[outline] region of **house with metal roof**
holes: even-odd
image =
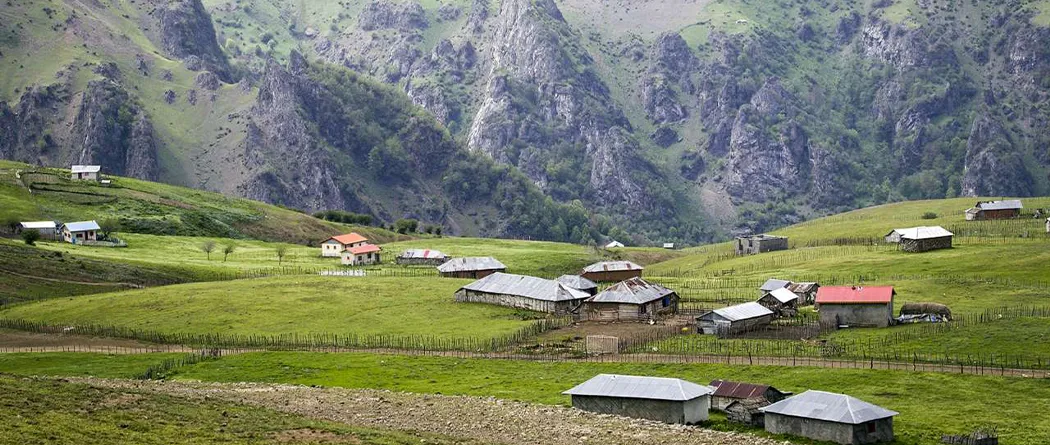
[[[676,424],[695,424],[707,420],[710,403],[710,395],[714,392],[714,388],[674,378],[600,374],[562,393],[571,396],[573,407],[586,411],[644,419]]]
[[[999,201],[979,201],[976,205],[965,212],[965,219],[968,221],[978,220],[1007,219],[1019,217],[1023,206],[1021,200],[1001,200]]]
[[[761,234],[757,235],[745,236],[736,238],[735,249],[737,255],[747,255],[788,249],[788,238],[774,235]]]
[[[609,321],[631,321],[655,319],[677,313],[680,297],[672,290],[636,277],[622,281],[589,298],[586,302],[583,314],[588,320]]]
[[[779,391],[773,387],[768,385],[718,380],[714,380],[709,384],[716,389],[712,396],[712,409],[723,411],[734,401],[756,400],[764,402],[763,406],[782,400],[792,394]]]
[[[56,239],[58,232],[58,224],[54,221],[31,221],[27,222],[20,222],[16,229],[16,233],[20,233],[26,230],[35,230],[40,234],[42,238],[49,239]]]
[[[344,250],[341,254],[341,264],[348,266],[357,266],[379,264],[381,261],[381,247],[373,244],[363,244]]]
[[[884,237],[886,241],[892,243],[897,243],[900,249],[909,252],[921,252],[952,247],[953,233],[939,226],[924,227],[917,227],[893,230]]]
[[[340,257],[345,250],[367,244],[369,243],[369,239],[357,233],[350,233],[331,237],[321,243],[321,257]]]
[[[97,181],[99,178],[101,166],[97,165],[73,165],[71,168],[71,180],[86,180]]]
[[[442,277],[481,279],[494,273],[506,271],[506,266],[495,258],[491,257],[464,257],[462,258],[453,258],[437,267],[438,271]]]
[[[776,317],[792,317],[796,315],[802,299],[796,294],[784,287],[772,290],[761,297],[757,302],[773,312]]]
[[[583,277],[595,282],[617,282],[636,277],[642,277],[643,267],[630,261],[606,261],[599,262],[586,266],[580,274]]]
[[[605,245],[604,247],[607,249],[612,249],[621,248],[625,247],[625,245],[616,240],[612,240],[612,241]]]
[[[598,290],[598,285],[589,279],[576,275],[562,275],[555,280],[571,288],[583,291],[591,295],[595,295]]]
[[[423,265],[438,266],[449,260],[449,256],[437,250],[427,249],[408,249],[401,253],[395,260],[396,264],[403,265]]]
[[[799,282],[789,284],[786,288],[800,297],[800,306],[811,305],[814,303],[816,294],[821,286],[815,282]]]
[[[864,327],[886,327],[890,325],[894,317],[893,302],[896,294],[893,286],[824,286],[819,289],[816,300],[816,306],[819,312],[821,323],[837,326]]]
[[[821,391],[810,390],[760,409],[765,415],[765,429],[772,434],[787,434],[822,441],[829,441],[845,445],[889,442],[894,439],[893,419],[898,413],[863,401],[852,396]]]
[[[578,313],[585,300],[592,296],[584,291],[571,288],[554,280],[496,272],[460,288],[455,294],[455,301],[462,302],[492,304],[560,315]]]
[[[74,244],[80,244],[86,241],[97,241],[98,232],[102,229],[95,220],[85,221],[67,223],[62,226],[62,236],[64,241]]]
[[[785,288],[791,285],[793,283],[791,281],[778,279],[774,278],[769,278],[760,286],[759,291],[759,296],[762,296],[776,289]]]
[[[769,325],[774,316],[773,312],[756,302],[750,302],[713,310],[697,317],[698,329],[702,334],[711,334],[723,336],[752,330],[756,330]]]

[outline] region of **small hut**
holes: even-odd
[[[766,405],[782,400],[791,394],[780,391],[773,387],[768,385],[737,382],[718,380],[714,380],[709,384],[716,389],[712,397],[712,409],[724,411],[732,402],[753,400],[764,401]]]
[[[604,246],[606,250],[607,249],[611,249],[624,248],[625,246],[624,244],[619,242],[620,241],[613,240]]]
[[[54,221],[33,221],[29,222],[22,222],[17,226],[16,231],[17,233],[21,233],[27,230],[36,230],[41,236],[41,238],[48,239],[53,239],[57,238],[58,232],[58,224]]]
[[[642,276],[643,267],[630,261],[606,261],[604,262],[598,262],[585,267],[580,275],[581,276],[595,282],[617,282],[633,278]]]
[[[779,288],[771,291],[766,294],[757,301],[760,304],[773,312],[776,317],[793,317],[797,314],[800,303],[800,297],[786,288]]]
[[[408,249],[401,253],[396,259],[396,263],[400,265],[423,265],[438,266],[448,261],[450,257],[438,250],[424,249]]]
[[[799,283],[793,283],[787,286],[786,288],[800,297],[800,306],[813,305],[815,300],[816,296],[820,286],[817,282],[801,282]]]
[[[896,229],[892,231],[885,236],[886,241],[892,243],[897,243],[900,249],[907,252],[921,252],[952,247],[953,233],[939,226],[932,226],[930,227],[918,227],[902,229]]]
[[[451,259],[437,267],[439,272],[442,277],[479,279],[498,272],[506,272],[506,267],[504,264],[492,257],[466,257]]]
[[[893,419],[898,413],[863,401],[847,395],[811,390],[762,408],[765,415],[765,427],[768,432],[774,434],[787,434],[822,441],[828,441],[846,445],[857,444],[868,444],[894,441]]]
[[[660,285],[649,283],[640,278],[631,278],[610,287],[587,300],[584,313],[587,319],[605,321],[629,321],[655,319],[660,317],[677,313],[679,301],[679,297],[675,292]]]
[[[99,181],[101,166],[97,165],[71,165],[71,180],[78,180]]]
[[[714,392],[713,388],[679,379],[637,376],[601,374],[562,393],[571,396],[573,407],[585,411],[644,419],[674,424],[696,424],[707,420],[710,403],[710,395]]]
[[[738,423],[758,428],[764,428],[765,423],[764,418],[764,414],[760,409],[769,405],[769,402],[761,399],[750,399],[748,400],[736,400],[729,403],[724,410],[726,415],[726,419],[730,422]]]
[[[820,314],[821,323],[837,326],[876,327],[888,327],[893,319],[893,304],[895,293],[893,286],[826,286],[819,289],[816,300],[817,308]]]
[[[592,281],[583,277],[576,275],[563,275],[556,279],[559,282],[571,288],[583,291],[593,296],[593,295],[597,294],[598,289],[598,285]]]
[[[1019,217],[1023,206],[1021,200],[1003,200],[999,201],[979,201],[976,205],[965,212],[965,217],[966,221],[981,220],[1008,219]]]
[[[698,329],[701,333],[718,335],[722,336],[757,329],[769,325],[774,315],[772,311],[755,302],[750,302],[718,309],[706,313],[697,318]]]
[[[770,278],[765,281],[759,288],[759,295],[760,297],[776,289],[785,288],[791,285],[793,283],[791,281],[778,279],[774,278]]]
[[[556,281],[528,276],[509,274],[497,272],[480,279],[461,288],[455,294],[455,300],[459,302],[482,303],[498,305],[560,315],[577,313],[584,302],[590,295],[582,291],[570,288]]]
[[[735,246],[737,255],[747,255],[788,249],[788,238],[785,237],[764,234],[741,237],[737,237]]]

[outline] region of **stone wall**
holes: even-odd
[[[710,403],[710,396],[703,396],[686,402],[608,397],[582,396],[573,395],[572,400],[573,407],[586,411],[630,417],[679,424],[694,424],[707,420]]]
[[[893,316],[893,303],[885,304],[838,304],[826,303],[819,306],[819,310],[821,323],[840,325],[888,327]]]

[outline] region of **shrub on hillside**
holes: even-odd
[[[922,214],[922,219],[929,220],[938,218],[937,214],[933,212],[926,212]]]
[[[30,245],[35,245],[35,242],[40,239],[41,236],[39,231],[35,229],[24,230],[21,234],[21,237],[25,243],[25,244]]]

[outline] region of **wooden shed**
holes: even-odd
[[[786,288],[800,297],[800,306],[812,305],[815,301],[816,295],[820,287],[819,283],[813,282],[800,282],[798,283],[791,283]]]
[[[817,295],[816,305],[820,315],[821,323],[830,324],[837,326],[864,327],[888,327],[894,318],[893,301],[896,294],[893,286],[826,286],[820,288]]]
[[[442,277],[479,279],[490,275],[494,273],[506,271],[506,266],[495,258],[489,257],[465,257],[451,259],[437,267],[439,272]]]
[[[460,288],[455,294],[455,301],[462,302],[492,304],[560,315],[565,315],[578,313],[585,300],[591,297],[585,292],[571,288],[556,281],[534,277],[496,272]]]
[[[674,378],[669,378],[600,374],[563,393],[571,396],[573,407],[585,411],[644,419],[674,424],[696,424],[707,420],[710,403],[710,394],[714,392],[713,388]]]
[[[791,285],[793,283],[791,281],[773,278],[769,278],[758,289],[759,293],[759,297],[763,296],[772,291],[776,289],[785,288]]]
[[[593,295],[597,294],[598,289],[598,285],[592,281],[583,277],[576,275],[563,275],[556,279],[559,282],[571,288],[583,291],[593,296]]]
[[[1000,201],[979,201],[976,205],[965,212],[965,219],[969,221],[978,220],[1009,219],[1019,217],[1023,206],[1021,200],[1002,200]]]
[[[755,302],[750,302],[713,310],[704,314],[697,318],[698,330],[703,334],[712,334],[722,336],[757,329],[769,325],[774,315],[772,311]]]
[[[951,248],[954,234],[939,226],[931,226],[929,227],[917,227],[902,229],[896,229],[892,231],[885,236],[885,241],[893,243],[897,243],[900,250],[910,252],[922,252],[939,249]]]
[[[608,321],[631,321],[655,319],[677,313],[680,298],[674,291],[656,284],[649,283],[640,278],[632,278],[616,284],[588,299],[585,304],[584,317],[589,320]]]
[[[28,222],[20,222],[16,229],[16,233],[21,233],[27,230],[35,230],[40,234],[42,239],[56,239],[58,234],[58,224],[54,221],[30,221]]]
[[[794,317],[797,313],[801,300],[799,296],[786,288],[779,288],[771,291],[762,296],[757,302],[773,312],[776,317]]]
[[[617,282],[637,277],[641,277],[644,267],[630,261],[606,261],[592,264],[584,268],[580,276],[595,282]]]
[[[737,255],[747,255],[788,249],[788,238],[785,237],[762,234],[736,238],[735,248]]]
[[[773,434],[787,434],[822,441],[828,441],[846,445],[890,442],[894,440],[893,419],[898,413],[863,401],[847,395],[811,390],[759,409],[764,413],[766,431]]]
[[[737,382],[718,380],[714,380],[709,384],[716,389],[712,396],[712,409],[723,411],[732,403],[736,401],[756,400],[765,401],[765,405],[782,400],[791,394],[780,391],[773,387],[768,385]]]
[[[396,264],[403,265],[423,265],[438,266],[448,261],[450,257],[438,250],[426,249],[408,249],[401,253],[395,260]]]

